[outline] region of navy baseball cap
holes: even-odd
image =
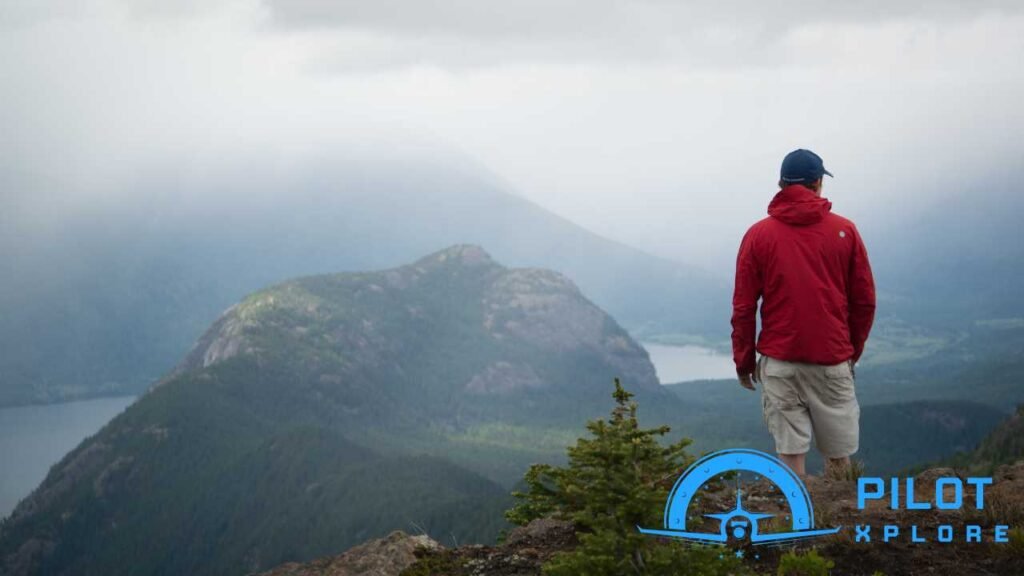
[[[780,179],[786,183],[814,182],[826,175],[833,176],[824,166],[822,158],[810,150],[802,149],[797,149],[786,155],[782,163],[780,174]]]

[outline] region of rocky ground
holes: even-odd
[[[814,504],[817,528],[842,526],[838,534],[810,541],[799,548],[814,546],[821,555],[835,561],[834,576],[939,574],[954,575],[1024,575],[1024,533],[1008,531],[1008,543],[995,543],[995,526],[1002,524],[1011,528],[1024,526],[1024,460],[1013,466],[1003,466],[993,476],[993,484],[984,488],[984,510],[975,509],[976,492],[973,486],[964,481],[963,506],[957,510],[936,510],[935,479],[961,476],[957,470],[946,468],[929,469],[914,477],[914,502],[931,504],[930,510],[905,510],[904,479],[900,479],[900,509],[893,510],[888,496],[878,500],[868,500],[864,510],[858,509],[856,481],[831,479],[813,476],[805,481]],[[756,572],[775,575],[778,557],[792,547],[742,546],[745,559]],[[774,487],[763,483],[749,487],[744,506],[762,512],[773,512],[772,503],[777,501]],[[724,486],[699,504],[703,511],[721,511],[734,501],[734,489]],[[966,542],[966,525],[977,525],[981,531],[981,542]],[[857,525],[870,525],[871,543],[856,541]],[[953,539],[950,543],[938,542],[938,529],[944,525],[950,526]],[[898,526],[900,534],[886,543],[882,540],[885,525]],[[943,501],[950,502],[954,499],[953,487],[945,487]],[[911,526],[917,526],[916,535],[925,542],[912,542]],[[769,520],[769,532],[774,528]]]
[[[375,539],[353,547],[339,556],[319,559],[308,563],[288,563],[261,574],[260,576],[315,576],[396,575],[417,560],[417,553],[424,554],[432,550],[442,550],[441,545],[424,534],[413,536],[400,531],[395,531],[383,538]]]
[[[809,488],[816,506],[820,506],[829,525],[849,527],[824,542],[819,551],[836,562],[836,570],[832,573],[846,575],[872,574],[878,571],[890,576],[903,574],[990,575],[1016,576],[1024,574],[1024,475],[1024,460],[1012,466],[1003,466],[993,476],[994,483],[984,489],[984,511],[974,507],[975,489],[965,485],[961,510],[892,510],[887,500],[870,501],[865,511],[857,510],[855,482],[811,482]],[[875,542],[868,544],[854,542],[853,525],[872,524],[873,541],[878,535],[876,527],[891,524],[903,527],[917,524],[919,536],[928,541],[914,544],[907,533],[889,543]],[[935,478],[957,476],[957,471],[948,468],[927,470],[915,477],[915,501],[935,503]],[[982,543],[965,543],[964,528],[967,524],[981,526]],[[1009,534],[1007,543],[993,543],[995,525],[1005,525],[1017,529]],[[936,543],[937,530],[940,525],[951,525],[954,538],[952,543]],[[949,502],[952,489],[948,488],[944,499]]]
[[[371,576],[484,575],[504,576],[521,575],[540,575],[543,562],[558,552],[572,549],[577,542],[571,523],[545,518],[535,520],[528,525],[511,530],[504,542],[498,546],[469,545],[447,548],[425,535],[412,536],[400,531],[393,532],[386,537],[357,546],[337,557],[321,559],[305,564],[292,563],[281,566],[258,576]]]
[[[975,488],[965,483],[961,510],[892,510],[888,499],[868,501],[865,510],[857,510],[856,481],[810,477],[807,482],[815,507],[817,527],[843,526],[839,534],[812,541],[821,555],[835,561],[834,576],[887,575],[1000,575],[1015,576],[1024,574],[1024,538],[1019,531],[1011,531],[1008,543],[994,543],[994,525],[1024,526],[1024,461],[1000,468],[984,491],[985,510],[975,509]],[[362,544],[335,558],[323,559],[307,564],[288,564],[261,576],[478,576],[541,575],[541,565],[555,553],[572,549],[577,542],[571,524],[551,519],[540,519],[511,531],[505,541],[495,546],[474,545],[446,548],[424,535],[412,536],[396,531],[385,538]],[[775,574],[779,556],[791,548],[755,546],[739,546],[750,569],[761,574]],[[744,498],[744,507],[767,513],[779,508],[773,486],[751,482]],[[958,475],[952,468],[926,470],[915,478],[915,501],[935,503],[935,479]],[[736,502],[733,482],[723,482],[702,499],[699,512],[719,512],[730,508]],[[872,543],[855,542],[855,525],[871,525]],[[965,543],[966,525],[981,526],[982,543]],[[900,526],[900,535],[889,542],[880,542],[884,525]],[[954,539],[951,543],[937,543],[938,526],[950,525]],[[911,542],[910,528],[916,524],[918,536],[927,540],[923,543]],[[948,488],[944,500],[952,499],[952,488]],[[781,529],[770,523],[764,529]]]

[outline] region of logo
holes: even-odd
[[[845,231],[841,230],[840,229],[839,234],[838,232],[839,237],[844,238],[846,235]]]
[[[934,497],[918,500],[914,477],[898,478],[863,477],[858,479],[857,494],[858,510],[866,510],[868,500],[888,500],[890,509],[907,511],[954,510],[961,511],[967,507],[966,502],[972,501],[976,511],[985,511],[985,487],[993,484],[992,477],[962,477],[953,476],[936,478],[934,482]],[[979,543],[983,541],[983,526],[966,522],[961,526],[942,524],[928,528],[915,524],[905,525],[887,524],[876,527],[876,536],[881,542],[888,543],[909,535],[909,541],[913,543],[933,542],[943,544],[959,541],[970,543]],[[1002,544],[1008,543],[1009,524],[997,524],[992,525],[990,542]],[[855,524],[855,543],[869,543],[873,541],[872,530],[873,526],[869,524]],[[927,494],[928,489],[920,490]]]
[[[813,506],[807,489],[798,476],[777,458],[762,452],[750,449],[731,449],[711,453],[696,461],[678,478],[668,496],[664,512],[664,526],[660,528],[637,527],[640,533],[677,538],[703,544],[726,544],[732,538],[749,541],[755,545],[790,543],[799,540],[834,534],[840,531],[840,527],[819,529],[815,527]],[[763,478],[775,485],[782,493],[782,500],[789,510],[790,530],[781,532],[761,532],[758,523],[776,515],[752,512],[744,509],[742,499],[744,492],[737,482],[735,508],[704,516],[719,520],[719,532],[699,532],[688,529],[688,510],[693,499],[704,485],[721,475],[730,472],[749,472],[755,474],[755,480]]]

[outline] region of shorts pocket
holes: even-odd
[[[855,389],[854,380],[848,363],[844,362],[836,365],[824,367],[823,373],[824,377],[820,383],[821,389],[821,401],[831,406],[841,406],[855,401]]]
[[[835,365],[825,366],[824,371],[826,377],[830,379],[848,378],[853,376],[849,362],[843,362]]]

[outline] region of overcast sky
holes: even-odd
[[[256,150],[297,155],[337,140],[385,149],[393,143],[457,151],[484,166],[518,193],[603,235],[673,258],[711,266],[733,257],[742,230],[762,215],[775,188],[781,156],[795,147],[818,151],[835,176],[824,188],[836,211],[862,222],[895,217],[921,203],[937,201],[971,178],[1002,178],[1021,163],[1024,95],[1024,2],[882,1],[840,2],[738,0],[694,3],[668,1],[308,0],[228,1],[0,0],[0,166],[7,184],[0,201],[11,203],[21,183],[48,185],[79,196],[104,193],[110,183],[155,161],[211,162]]]

